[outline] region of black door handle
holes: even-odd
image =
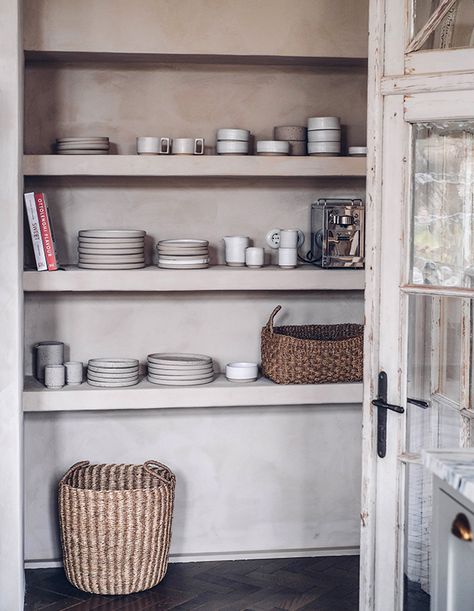
[[[430,404],[426,401],[409,397],[408,399],[407,397],[407,403],[409,403],[419,407],[423,409],[426,409],[430,407]]]
[[[404,413],[404,410],[405,411],[403,407],[387,403],[387,402],[382,399],[374,399],[376,400],[372,400],[372,405],[373,405],[379,408],[384,408],[399,413]]]

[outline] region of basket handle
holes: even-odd
[[[282,309],[282,305],[277,305],[274,309],[270,316],[270,317],[266,325],[266,328],[271,332],[273,332],[273,327],[274,319],[277,313]]]
[[[166,465],[154,460],[149,460],[144,462],[144,469],[151,475],[162,481],[164,483],[168,485],[175,480],[175,476],[169,469]],[[157,469],[161,471],[165,471],[169,475],[170,479],[165,478],[157,472]]]
[[[65,482],[68,477],[72,474],[72,472],[78,469],[89,465],[91,461],[83,460],[85,461],[81,461],[77,462],[71,466],[61,479],[61,482]]]

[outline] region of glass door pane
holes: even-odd
[[[433,49],[446,49],[468,47],[474,47],[474,2],[471,0],[458,0],[448,11],[446,15],[428,38],[421,48],[422,50]],[[443,0],[414,0],[413,17],[413,30],[415,34],[419,33],[421,29],[425,26],[428,20],[439,8],[443,4]]]
[[[412,284],[473,288],[474,282],[474,121],[457,122],[448,121],[440,123],[420,123],[414,125],[414,162],[412,255],[411,280]]]

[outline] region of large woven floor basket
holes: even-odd
[[[363,325],[355,324],[282,326],[274,327],[273,323],[276,315],[282,307],[278,305],[272,313],[266,326],[262,329],[261,340],[262,374],[278,384],[308,384],[350,382],[362,381],[363,373]]]
[[[175,487],[175,477],[168,467],[155,461],[148,461],[143,465],[91,465],[87,461],[74,464],[59,482],[59,503],[60,525],[65,570],[68,580],[76,587],[84,591],[99,594],[119,595],[146,590],[158,584],[163,578],[167,570]]]

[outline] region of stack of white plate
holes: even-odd
[[[217,135],[216,139],[217,141],[216,148],[217,154],[225,155],[245,155],[249,153],[249,147],[250,131],[245,129],[223,128],[217,129]]]
[[[190,239],[176,239],[172,240],[163,240],[158,243],[156,248],[159,258],[158,267],[165,269],[206,269],[209,265],[209,252],[208,248],[209,244],[208,240]]]
[[[93,386],[114,388],[119,387],[132,386],[137,384],[139,380],[139,362],[137,359],[123,358],[97,358],[89,360],[87,371],[87,383]]]
[[[60,138],[56,140],[56,144],[55,146],[57,154],[69,155],[73,155],[77,154],[82,155],[101,155],[108,154],[110,146],[109,139],[108,137],[69,137],[67,138]]]
[[[308,154],[316,156],[338,156],[341,152],[341,130],[340,119],[337,117],[313,117],[308,119]]]
[[[92,229],[90,230],[81,230],[78,235],[79,267],[87,269],[99,269],[116,270],[135,269],[145,267],[144,246],[146,232],[142,230],[120,230]]]
[[[214,370],[212,358],[206,355],[194,354],[168,353],[155,353],[148,355],[148,379],[151,383],[169,386],[188,386],[208,384],[214,380]]]

